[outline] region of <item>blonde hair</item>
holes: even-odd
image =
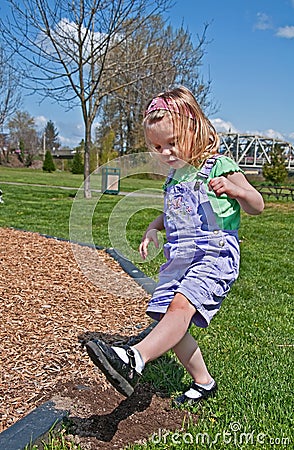
[[[177,88],[158,94],[155,99],[162,99],[167,106],[163,108],[154,106],[153,108],[154,99],[150,101],[147,106],[143,125],[146,139],[146,131],[147,127],[161,121],[166,114],[170,114],[173,120],[174,132],[177,139],[177,146],[181,152],[182,158],[191,164],[197,167],[210,156],[218,152],[219,144],[219,138],[215,129],[203,112],[193,94],[186,88],[182,86]]]

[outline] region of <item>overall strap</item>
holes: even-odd
[[[163,189],[164,193],[166,191],[168,186],[172,180],[174,176],[176,170],[175,169],[171,169],[168,174],[166,179],[163,185]]]
[[[205,180],[209,177],[211,171],[218,158],[219,158],[223,155],[216,154],[218,155],[214,155],[206,160],[204,164],[200,170],[197,175],[197,178],[201,178]]]

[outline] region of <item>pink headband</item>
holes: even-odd
[[[180,114],[180,111],[176,102],[169,98],[165,99],[163,97],[159,96],[160,97],[155,97],[150,103],[145,113],[145,117],[150,113],[153,111],[160,110],[172,111],[178,113],[176,114]],[[187,109],[187,112],[186,116],[190,118],[190,119],[194,119],[194,118],[193,114],[189,111]]]

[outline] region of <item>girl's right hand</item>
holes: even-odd
[[[148,230],[144,235],[141,243],[139,247],[139,252],[143,260],[144,259],[145,260],[148,255],[148,246],[152,241],[157,249],[159,246],[158,236],[157,234],[159,230],[153,228],[153,229]]]

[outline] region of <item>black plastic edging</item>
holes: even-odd
[[[113,248],[109,248],[104,250],[114,259],[118,262],[124,271],[134,279],[147,293],[152,294],[156,286],[156,282],[151,278],[147,276],[139,269],[129,260],[124,257],[120,252]]]
[[[27,446],[41,444],[42,440],[46,440],[50,431],[54,426],[54,430],[63,423],[69,414],[69,411],[57,409],[53,401],[48,401],[34,410],[26,416],[1,433],[0,434],[0,450],[22,450]]]

